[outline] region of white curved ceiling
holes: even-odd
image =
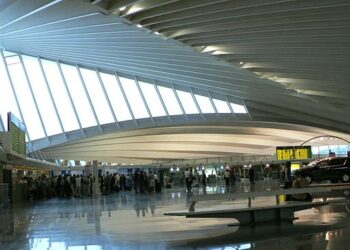
[[[102,70],[135,75],[161,82],[168,82],[227,95],[245,102],[253,120],[306,125],[348,133],[350,132],[350,121],[348,97],[350,92],[348,84],[350,75],[347,69],[350,65],[350,19],[348,14],[350,10],[350,2],[346,0],[317,0],[304,1],[282,0],[246,0],[242,1],[206,0],[179,1],[173,0],[131,0],[109,1],[101,0],[89,1],[77,0],[73,1],[65,0],[7,0],[0,3],[0,46],[8,50],[69,63],[75,63]],[[232,151],[221,148],[224,153],[244,153],[231,144]],[[188,155],[177,151],[173,156],[181,158],[196,154],[188,150]],[[269,146],[274,141],[272,137],[266,138],[264,145]],[[204,150],[198,157],[214,154]],[[258,151],[259,144],[250,148],[251,152]],[[173,158],[164,154],[164,159]]]
[[[51,147],[44,149],[44,151],[63,159],[82,160],[96,160],[119,163],[134,164],[146,164],[164,162],[177,160],[202,159],[250,155],[270,155],[275,152],[275,147],[283,145],[299,145],[308,140],[319,135],[331,135],[350,140],[350,135],[322,129],[317,129],[312,127],[273,123],[246,122],[232,123],[233,124],[219,125],[189,125],[139,129],[96,136],[82,139]]]

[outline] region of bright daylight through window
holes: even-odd
[[[159,85],[152,80],[140,80],[135,76],[121,76],[116,72],[101,72],[97,69],[86,68],[79,65],[67,64],[1,50],[0,65],[0,102],[1,129],[6,130],[7,122],[7,112],[11,112],[25,122],[27,129],[27,140],[34,140],[70,131],[135,119],[181,115],[192,115],[217,113],[231,113],[230,105],[234,113],[244,114],[248,112],[244,105],[224,101],[229,97],[211,98],[210,94],[202,95],[178,89],[175,85],[163,83]]]

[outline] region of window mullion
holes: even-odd
[[[192,88],[190,88],[190,92],[193,99],[198,110],[198,111],[203,119],[204,119],[204,117],[201,109],[193,92]]]
[[[66,80],[64,75],[59,61],[56,61],[56,63],[58,67],[61,77],[61,80],[62,78],[66,90],[72,107],[76,118],[79,125],[79,127],[82,133],[85,135],[85,132],[82,127],[80,120],[78,116],[78,114],[74,105],[73,100],[68,88]]]
[[[212,96],[210,92],[208,92],[208,96],[211,103],[213,107],[215,112],[220,119],[221,117],[221,116],[216,107],[214,102],[212,98]]]
[[[97,124],[100,130],[101,132],[102,130],[102,129],[99,121],[97,115],[96,111],[91,100],[91,98],[89,94],[84,80],[79,66],[77,65],[75,65],[76,68],[81,82],[83,87],[88,100],[92,111],[93,111],[94,116]]]
[[[99,82],[103,91],[105,97],[107,101],[108,105],[113,117],[114,121],[119,128],[120,126],[118,122],[114,111],[112,105],[108,96],[102,80],[99,72],[97,69],[95,69]]]
[[[157,85],[156,84],[154,80],[153,81],[153,85],[161,102],[163,108],[166,113],[167,116],[170,121],[172,120],[170,115],[169,114],[169,113],[165,105],[165,103],[161,95]]]
[[[154,122],[154,121],[153,117],[151,113],[148,105],[141,89],[137,78],[138,77],[134,76],[134,80],[136,84],[137,88],[140,93],[142,99],[147,111],[149,116],[153,122]]]
[[[227,96],[225,96],[225,99],[230,110],[233,116],[233,117],[237,118],[233,110],[232,106],[231,106]]]
[[[188,119],[187,115],[181,102],[181,100],[180,100],[178,95],[175,89],[173,83],[172,85],[172,89],[175,96],[182,111],[185,118]]]
[[[115,73],[115,76],[117,80],[118,85],[124,98],[127,105],[129,111],[131,115],[133,120],[134,120],[135,124],[138,125],[134,115],[131,109],[131,107],[126,95],[122,85],[120,81],[119,76],[118,77],[117,73]]]
[[[42,65],[42,63],[39,57],[37,57],[38,62],[44,79],[45,83],[47,88],[53,105],[61,128],[61,130],[63,133],[65,132],[62,121],[57,108],[55,101],[54,101],[52,93],[48,83],[47,77]]]
[[[20,53],[19,55],[20,61],[22,65],[23,70],[31,93],[35,106],[38,113],[41,124],[42,127],[46,138],[48,139],[47,132],[43,122],[42,116],[40,111],[35,97],[34,94],[31,83],[29,79],[27,71],[23,61],[22,55]]]

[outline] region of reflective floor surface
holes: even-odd
[[[342,186],[336,186],[328,196],[330,200],[336,202],[318,209],[311,209],[296,213],[298,219],[292,224],[268,224],[253,226],[226,226],[236,220],[220,219],[193,219],[164,216],[163,212],[185,209],[188,205],[188,195],[183,188],[167,189],[158,194],[146,195],[135,194],[130,191],[96,198],[66,199],[52,199],[1,210],[0,219],[0,249],[24,249],[28,250],[41,249],[95,250],[102,249],[220,249],[349,249],[350,243],[350,187]],[[246,200],[235,200],[235,201],[200,203],[199,208],[214,207],[246,207]],[[206,193],[215,193],[226,192],[225,188],[208,187]],[[274,202],[274,198],[255,199],[255,204],[266,204]],[[194,189],[194,193],[204,193],[202,188]],[[267,188],[258,185],[257,188]],[[242,186],[240,191],[245,191]]]

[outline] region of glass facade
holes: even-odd
[[[7,112],[11,112],[25,123],[27,128],[27,140],[33,140],[84,128],[136,119],[181,115],[220,113],[231,113],[231,107],[234,113],[248,113],[244,105],[228,102],[226,96],[212,98],[208,95],[195,94],[195,90],[187,91],[181,90],[172,84],[163,83],[159,85],[150,80],[139,80],[134,76],[121,76],[115,72],[101,72],[95,69],[29,56],[7,51],[1,51],[0,62],[0,129],[7,130]]]

